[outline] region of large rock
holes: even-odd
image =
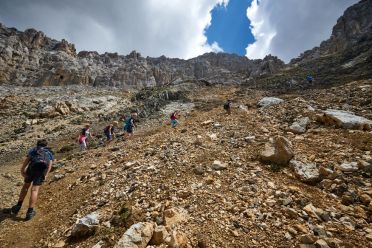
[[[343,172],[354,172],[358,170],[359,169],[358,167],[358,163],[356,162],[345,162],[341,164],[336,167]]]
[[[280,104],[280,103],[284,102],[284,100],[279,98],[273,97],[265,97],[261,99],[257,104],[259,107],[268,107],[274,105]]]
[[[296,134],[300,134],[305,133],[310,122],[310,119],[308,117],[304,117],[299,119],[293,123],[292,124],[289,128],[289,132],[290,131]]]
[[[340,110],[329,109],[329,110],[324,111],[322,115],[318,115],[317,118],[318,121],[326,125],[334,125],[337,127],[347,129],[369,130],[371,130],[372,122],[372,121],[369,120],[363,117],[358,116],[351,112]]]
[[[72,228],[71,235],[71,237],[76,238],[80,238],[89,236],[94,234],[98,227],[99,221],[98,216],[96,213],[92,213],[80,219],[76,222]]]
[[[153,245],[160,245],[165,243],[169,243],[171,241],[171,237],[166,228],[167,227],[160,225],[162,226],[157,226],[155,227],[153,235],[150,241],[150,244]]]
[[[291,159],[290,164],[293,168],[296,175],[301,181],[307,183],[312,184],[317,182],[320,181],[320,176],[319,171],[315,163],[304,163],[300,161],[292,160]]]
[[[118,242],[114,247],[115,248],[146,248],[153,235],[154,229],[154,225],[153,223],[145,222],[140,222],[133,225],[126,231]]]
[[[268,162],[281,165],[287,165],[294,155],[291,142],[287,139],[286,138],[281,136],[277,136],[271,141],[265,144],[265,148],[261,153],[260,155],[263,162]]]

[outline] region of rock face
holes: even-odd
[[[372,125],[372,121],[369,120],[363,117],[358,116],[353,114],[352,112],[348,112],[346,111],[329,109],[329,110],[324,111],[324,114],[317,117],[318,121],[326,125],[334,125],[341,128],[350,129],[366,130],[370,130]]]
[[[151,239],[153,235],[154,230],[154,226],[152,223],[146,222],[141,222],[133,225],[124,233],[122,237],[115,246],[115,248],[145,248]]]
[[[265,148],[261,153],[261,160],[265,162],[268,162],[281,165],[286,165],[294,155],[290,141],[285,138],[281,136],[278,136],[273,139],[273,141],[265,144]]]
[[[361,43],[365,43],[369,42],[372,38],[371,28],[372,26],[372,17],[370,14],[372,11],[372,5],[371,1],[367,0],[363,0],[358,3],[348,8],[344,13],[338,20],[336,24],[333,28],[331,37],[327,40],[321,43],[320,47],[317,47],[302,54],[299,59],[294,60],[291,62],[303,61],[318,58],[322,55],[327,55],[336,53],[341,52],[348,48],[352,46],[358,45]]]
[[[126,56],[111,53],[99,54],[95,52],[82,51],[77,54],[74,45],[64,40],[60,42],[46,37],[44,33],[31,29],[21,32],[13,28],[8,28],[0,24],[0,84],[9,84],[23,86],[27,85],[38,86],[59,86],[77,84],[97,86],[110,86],[128,88],[141,88],[180,82],[190,80],[203,80],[213,83],[241,83],[248,77],[254,77],[273,74],[284,68],[284,63],[276,57],[268,56],[262,60],[250,60],[243,56],[221,53],[208,53],[189,60],[175,59],[170,59],[163,56],[158,58],[145,58],[135,51]]]

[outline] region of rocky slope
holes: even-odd
[[[151,95],[147,91],[131,94],[97,89],[82,97],[92,100],[80,100],[89,109],[81,113],[72,111],[65,115],[59,114],[49,118],[35,117],[32,128],[25,134],[50,138],[58,159],[48,181],[42,189],[35,219],[29,222],[21,221],[24,213],[13,219],[0,213],[0,243],[7,247],[94,247],[232,247],[368,247],[372,239],[371,222],[371,150],[372,142],[370,121],[356,118],[364,125],[342,126],[330,121],[327,109],[346,110],[371,120],[371,103],[365,102],[372,97],[371,80],[355,82],[325,90],[310,90],[302,94],[288,94],[274,95],[268,91],[256,91],[246,88],[226,86],[180,85],[167,88],[168,92],[182,91],[184,103],[173,100],[160,107],[152,101],[148,104],[142,100],[163,95],[164,88]],[[98,121],[102,109],[93,107],[101,101],[106,105],[113,101],[108,116],[116,116],[123,108],[148,105],[161,110],[146,118],[142,118],[135,136],[132,140],[122,140],[121,134],[111,147],[103,147],[93,143],[90,150],[79,154],[75,136],[84,120],[94,120],[93,131],[99,136],[106,120]],[[4,208],[15,202],[21,183],[19,172],[20,156],[1,156],[9,158],[1,168],[0,207]],[[30,103],[27,91],[22,96],[19,92],[11,97],[8,90],[4,112],[8,113],[7,125],[28,120],[17,110]],[[186,106],[182,111],[181,125],[175,131],[169,126],[167,109],[175,109]],[[2,143],[2,148],[21,144],[24,150],[35,139],[19,134]],[[42,98],[48,89],[63,95],[63,88],[23,88]],[[234,101],[233,114],[227,117],[221,106],[227,97]],[[55,100],[49,100],[52,107]]]

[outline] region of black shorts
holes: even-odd
[[[131,134],[132,132],[133,134],[133,129],[132,128],[128,128],[127,127],[126,132]]]
[[[39,186],[42,185],[45,180],[45,171],[35,170],[27,170],[26,172],[26,176],[24,182],[27,183],[31,183],[35,186]]]

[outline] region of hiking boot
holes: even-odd
[[[10,208],[10,214],[11,214],[16,216],[20,210],[21,208],[21,206],[16,205]]]
[[[33,211],[27,211],[25,220],[27,221],[32,219],[36,214],[36,211],[32,210]]]

